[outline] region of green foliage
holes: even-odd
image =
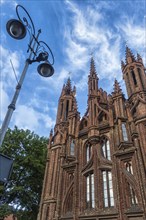
[[[38,211],[43,182],[44,173],[46,160],[47,146],[47,139],[43,137],[40,137],[32,132],[28,130],[19,130],[16,126],[14,130],[8,129],[4,142],[1,149],[1,153],[6,155],[13,159],[14,159],[13,170],[10,180],[6,186],[3,191],[4,199],[6,203],[13,206],[17,212],[17,216],[21,216],[20,219],[23,220],[27,219],[28,220],[36,220]],[[1,214],[1,208],[0,211]]]
[[[11,214],[13,211],[12,206],[11,208],[8,204],[4,204],[0,206],[0,219],[5,219],[3,218]]]

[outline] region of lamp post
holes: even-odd
[[[9,35],[13,38],[17,40],[23,39],[26,35],[28,33],[30,37],[30,39],[28,45],[27,53],[29,53],[29,55],[25,62],[24,68],[21,74],[20,78],[16,87],[16,89],[11,102],[9,106],[0,131],[0,146],[2,145],[7,129],[13,113],[16,107],[15,107],[21,88],[27,71],[29,66],[30,65],[35,62],[42,62],[38,67],[37,69],[39,74],[44,77],[49,77],[53,75],[54,73],[54,69],[52,65],[54,64],[54,57],[52,52],[49,46],[43,41],[39,41],[39,35],[41,34],[41,30],[38,30],[37,34],[36,34],[34,25],[32,20],[29,14],[26,9],[22,6],[17,4],[16,8],[16,12],[18,19],[12,19],[7,22],[6,28]],[[21,18],[20,15],[20,9],[24,12],[26,17]],[[49,57],[50,55],[51,57],[52,61],[50,64]]]

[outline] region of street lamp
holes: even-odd
[[[41,32],[39,29],[37,35],[35,32],[35,28],[32,20],[29,14],[26,9],[22,6],[17,4],[16,8],[16,12],[18,19],[12,19],[7,22],[6,27],[8,34],[13,38],[17,40],[23,39],[26,35],[28,33],[30,37],[27,52],[29,55],[25,62],[25,65],[20,77],[20,78],[16,87],[15,93],[9,106],[4,120],[0,131],[0,146],[2,145],[7,129],[13,113],[16,107],[15,106],[26,74],[29,65],[35,62],[40,62],[42,63],[38,66],[37,70],[40,75],[44,77],[49,77],[53,75],[54,74],[54,70],[53,66],[54,62],[54,57],[52,52],[49,46],[43,41],[39,41],[39,36]],[[20,9],[24,12],[26,17],[21,18],[20,15]],[[50,55],[51,57],[52,61],[50,64],[49,57]]]

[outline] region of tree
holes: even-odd
[[[15,210],[18,217],[21,216],[20,220],[36,220],[38,211],[41,194],[45,167],[46,159],[47,148],[47,144],[48,140],[44,137],[40,137],[32,132],[28,130],[19,129],[15,126],[14,130],[8,129],[0,152],[14,159],[13,169],[11,177],[7,184],[3,189],[3,201],[7,201],[5,203],[12,206]],[[0,211],[1,214],[1,208]]]

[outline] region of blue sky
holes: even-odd
[[[14,112],[10,124],[11,129],[16,125],[20,128],[28,129],[42,136],[48,137],[51,129],[55,125],[58,102],[62,87],[70,75],[72,86],[76,85],[77,91],[77,95],[78,109],[83,117],[87,106],[87,86],[91,55],[93,54],[96,66],[96,70],[99,78],[99,87],[101,87],[109,93],[113,92],[113,85],[115,78],[119,81],[124,93],[125,93],[125,86],[122,78],[121,65],[121,60],[125,60],[125,41],[134,53],[140,53],[146,65],[146,1],[144,0],[59,0],[48,0],[44,1],[40,0],[32,1],[33,0],[15,1],[1,0],[0,6],[1,6],[0,16],[1,22],[0,62],[1,70],[0,103],[1,117],[1,124],[7,111],[7,107],[10,103],[17,83],[12,68],[10,61],[11,60],[15,69],[18,79],[23,68],[25,60],[28,56],[27,52],[27,47],[29,40],[28,34],[23,40],[15,40],[8,35],[6,31],[6,24],[8,20],[13,18],[17,19],[15,8],[17,4],[24,6],[29,13],[35,25],[36,31],[41,28],[42,32],[39,39],[44,41],[49,45],[53,52],[55,59],[54,69],[56,74],[49,78],[44,78],[37,74],[37,63],[30,65]]]

